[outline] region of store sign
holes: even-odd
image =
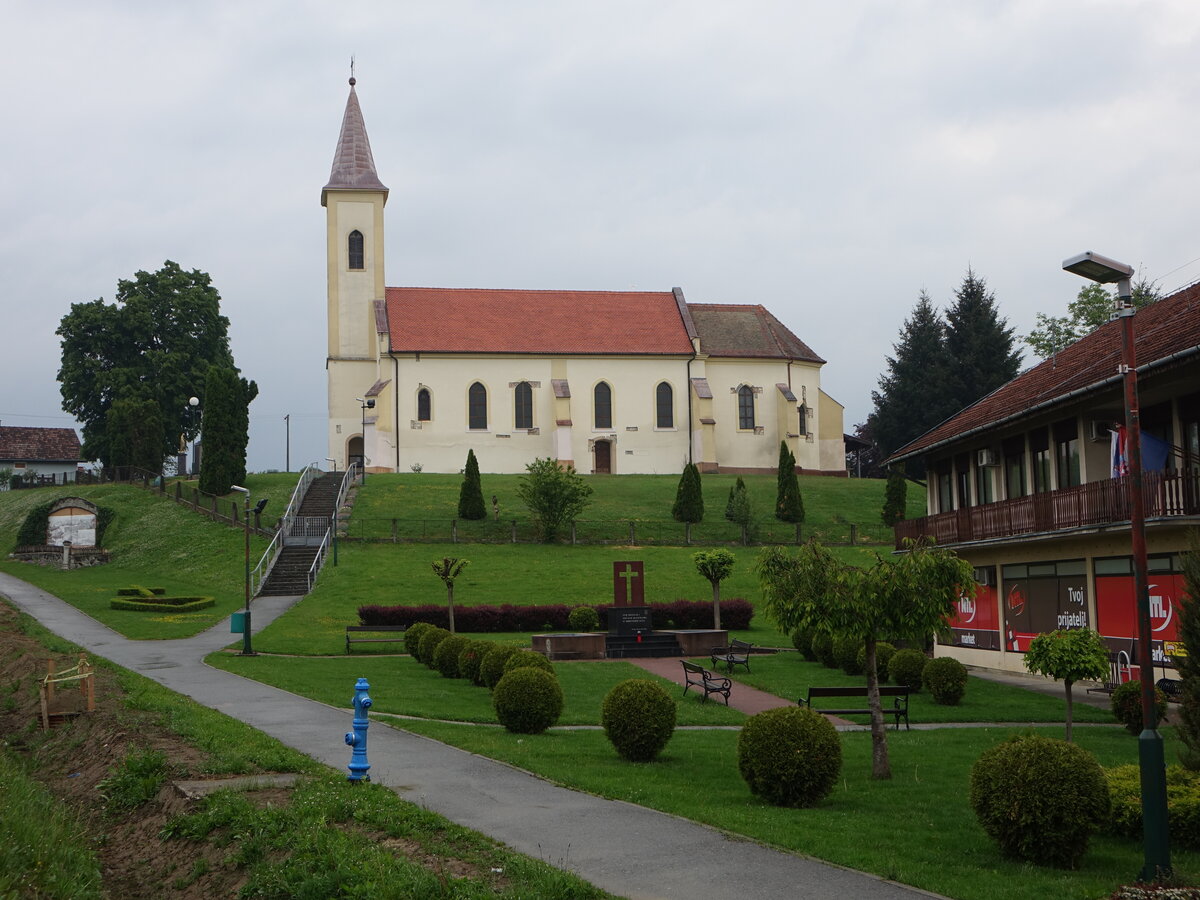
[[[1125,650],[1136,663],[1137,611],[1134,582],[1132,575],[1097,576],[1096,582],[1098,629],[1113,652]],[[1148,581],[1153,663],[1159,666],[1171,666],[1165,644],[1176,644],[1179,640],[1178,628],[1179,600],[1185,593],[1184,577],[1177,574],[1152,573]]]
[[[1080,629],[1090,627],[1087,600],[1086,575],[1052,576],[1030,577],[1008,580],[1004,586],[1005,645],[1007,650],[1015,652],[1026,652],[1031,641],[1040,634],[1058,630]]]
[[[956,610],[949,622],[952,633],[954,646],[977,649],[1000,650],[999,607],[995,585],[979,584],[974,594],[965,594],[956,602]]]

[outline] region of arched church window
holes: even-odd
[[[594,429],[607,429],[612,427],[612,389],[606,382],[599,382],[594,389]]]
[[[471,430],[486,430],[488,426],[487,421],[487,394],[486,389],[480,382],[475,382],[469,387],[468,404],[468,425]]]
[[[425,388],[421,388],[417,394],[417,420],[421,422],[431,421],[431,395],[429,389]]]
[[[665,429],[674,428],[673,413],[673,388],[666,382],[661,382],[656,389],[656,427]]]
[[[737,390],[738,400],[739,429],[746,430],[754,430],[755,424],[754,392],[750,386],[743,385]]]
[[[348,267],[353,270],[354,269],[360,270],[364,268],[364,241],[362,233],[357,230],[353,230],[348,237]]]
[[[531,385],[525,380],[516,385],[514,393],[514,427],[518,429],[533,429],[533,402]]]
[[[805,437],[808,433],[808,408],[806,404],[801,404],[798,410],[798,434]]]

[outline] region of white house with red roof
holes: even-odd
[[[353,79],[330,177],[321,194],[327,212],[329,457],[342,466],[361,460],[369,471],[458,472],[472,448],[484,472],[522,472],[536,458],[551,457],[584,473],[646,474],[679,473],[690,460],[706,472],[774,472],[781,440],[788,443],[802,472],[845,475],[841,406],[820,389],[822,359],[762,305],[692,304],[679,288],[660,291],[575,291],[386,287],[384,277],[384,210],[389,192],[377,175]]]
[[[0,470],[8,470],[28,481],[66,484],[74,481],[78,465],[82,461],[80,441],[74,429],[15,426],[0,426]]]
[[[976,597],[964,599],[952,624],[953,641],[936,651],[977,666],[1024,671],[1023,656],[1035,635],[1060,628],[1092,627],[1104,636],[1114,657],[1123,653],[1135,678],[1142,662],[1137,655],[1128,478],[1115,458],[1112,433],[1124,420],[1121,326],[1115,319],[1029,370],[900,449],[888,463],[920,458],[926,463],[928,516],[896,525],[897,548],[902,539],[929,535],[973,564],[982,589]],[[1137,311],[1133,321],[1145,473],[1143,477],[1154,665],[1162,666],[1178,637],[1178,600],[1184,590],[1181,562],[1189,531],[1200,525],[1200,285],[1193,285]]]

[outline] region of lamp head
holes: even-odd
[[[261,498],[255,506],[254,511],[255,514],[261,514],[268,503],[269,498]]]
[[[199,407],[200,402],[199,397],[191,396],[188,401],[188,405],[193,408]]]
[[[1064,270],[1101,284],[1117,283],[1132,278],[1133,268],[1128,265],[1089,251],[1085,252],[1064,260],[1062,266]]]

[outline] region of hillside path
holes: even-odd
[[[873,876],[728,836],[712,828],[642,807],[559,787],[521,770],[397,729],[378,725],[369,732],[370,779],[394,790],[402,797],[485,834],[521,852],[573,872],[602,889],[633,900],[691,900],[712,895],[715,886],[725,886],[747,900],[773,900],[784,897],[812,900],[908,900],[935,895]],[[344,770],[350,756],[342,738],[351,725],[353,684],[346,684],[347,709],[338,709],[205,665],[202,657],[232,643],[228,619],[192,638],[160,642],[128,640],[53,595],[1,572],[0,593],[59,636],[241,721],[334,768]],[[253,606],[253,631],[258,632],[300,598],[262,597]]]

